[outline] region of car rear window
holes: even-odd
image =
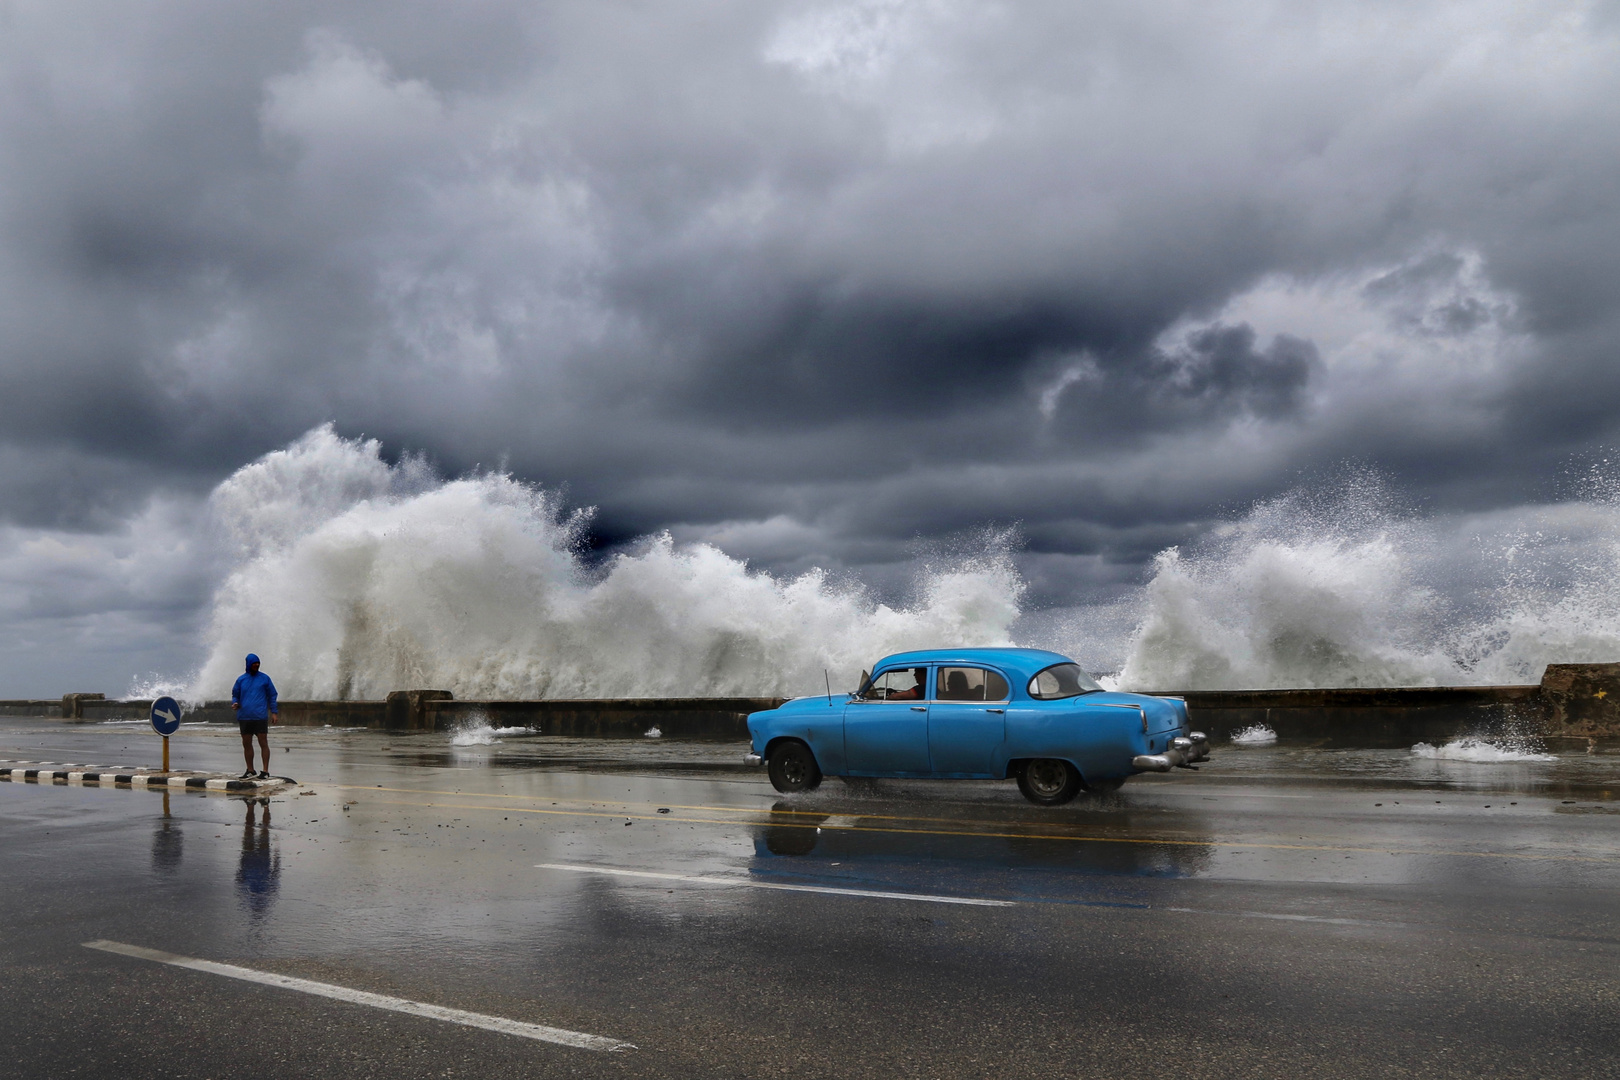
[[[1101,690],[1101,686],[1088,674],[1076,664],[1065,663],[1052,666],[1038,673],[1031,679],[1028,690],[1031,696],[1038,699],[1059,699]]]
[[[1008,683],[999,673],[985,669],[972,667],[941,667],[938,672],[936,700],[945,701],[1002,701],[1008,698]]]

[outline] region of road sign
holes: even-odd
[[[157,733],[166,737],[175,733],[180,725],[181,708],[174,698],[165,696],[153,701],[150,718],[152,726]]]

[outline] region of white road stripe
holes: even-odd
[[[544,864],[536,864],[536,868],[722,886],[737,886],[781,891],[804,892],[867,898],[888,899],[988,907],[1007,907],[1016,905],[1015,901],[957,897],[934,894],[922,894],[778,883],[733,876],[706,876],[623,869],[581,864]]]
[[[83,942],[85,947],[266,985],[417,1016],[435,1019],[535,1040],[597,1051],[618,1051],[636,1048],[632,1044],[600,1036],[450,1008],[308,980],[219,963],[106,940]]]
[[[1299,922],[1319,923],[1333,925],[1383,927],[1397,927],[1411,925],[1403,922],[1374,921],[1344,918],[1250,911],[1225,911],[1179,907],[1166,907],[1166,911],[1181,913]]]

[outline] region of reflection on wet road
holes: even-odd
[[[269,912],[279,884],[280,857],[271,833],[270,798],[248,798],[241,800],[245,807],[245,818],[242,830],[242,845],[236,879],[239,897],[245,910],[256,920],[264,918]]]
[[[278,732],[282,766],[304,783],[269,799],[32,784],[0,785],[0,858],[29,871],[4,880],[11,967],[72,984],[68,995],[17,1003],[62,1041],[117,1029],[141,980],[197,978],[184,971],[145,975],[78,947],[91,937],[569,1031],[610,1032],[640,1048],[611,1067],[637,1074],[979,1075],[1010,1059],[1051,1075],[1158,1075],[1164,1060],[1139,1053],[1142,1039],[1199,1048],[1175,1063],[1190,1074],[1534,1071],[1555,1047],[1566,1075],[1601,1074],[1617,1031],[1620,852],[1620,755],[1562,754],[1551,761],[1482,763],[1292,746],[1223,749],[1203,772],[1137,778],[1119,792],[1047,811],[1024,804],[1011,783],[830,780],[806,796],[779,797],[731,744],[503,737],[465,748],[443,736],[297,730]],[[258,997],[293,1037],[287,1065],[340,1076],[346,1058],[438,1076],[442,1054],[492,1075],[525,1075],[568,1047],[512,1047],[487,1031],[424,1032],[410,1016],[316,1021],[307,1006]],[[142,760],[157,744],[129,730],[11,720],[0,722],[0,756],[38,760]],[[235,733],[193,728],[175,739],[182,768],[232,768]],[[230,1061],[237,1050],[229,1029],[200,1014],[186,1032]],[[272,995],[274,988],[224,991],[177,981],[175,993]]]

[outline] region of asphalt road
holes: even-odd
[[[264,802],[214,794],[0,782],[0,1074],[57,1077],[546,1077],[971,1077],[1620,1076],[1620,754],[1489,765],[1426,760],[1405,752],[1221,747],[1203,771],[1135,779],[1118,794],[1045,811],[1023,804],[1012,783],[884,782],[781,799],[731,744],[514,738],[458,748],[445,736],[278,729],[276,769],[304,781]],[[156,763],[158,742],[136,725],[81,725],[0,719],[0,758],[115,765]],[[227,730],[187,728],[174,741],[176,767],[240,770],[239,742]],[[175,956],[225,967],[176,966]]]

